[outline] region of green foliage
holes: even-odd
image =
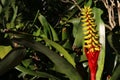
[[[45,41],[56,49],[58,49],[56,50],[60,52],[60,54],[61,54],[65,57],[66,61],[67,59],[69,63],[71,63],[75,68],[75,63],[73,58],[71,56],[63,47],[56,43],[50,40],[46,39],[44,39]]]
[[[0,73],[1,71],[0,75],[1,75],[6,72],[13,67],[19,64],[25,55],[25,49],[23,48],[18,48],[13,50],[4,58],[4,59],[0,61],[0,66],[1,64],[0,69]],[[17,59],[17,60],[16,61],[16,59]]]
[[[74,42],[73,46],[77,47],[78,48],[82,46],[83,44],[83,34],[82,27],[80,22],[80,18],[74,18],[76,19],[72,19],[68,21],[71,22],[73,25],[73,35],[75,39]]]
[[[24,74],[26,74],[39,77],[50,78],[54,78],[56,80],[60,80],[60,79],[56,77],[45,72],[41,72],[37,71],[38,72],[34,71],[33,71],[29,69],[23,67],[19,65],[15,68],[20,71]]]
[[[34,41],[32,41],[21,39],[13,39],[14,41],[21,44],[27,46],[25,47],[29,47],[44,54],[45,55],[55,64],[55,68],[57,72],[58,71],[62,73],[66,74],[67,77],[71,80],[79,80],[77,79],[81,80],[82,79],[78,73],[72,65],[63,58],[61,57],[57,54],[52,51],[45,46],[41,44]]]
[[[115,23],[117,24],[114,29],[110,30],[105,26],[110,24],[106,18],[109,19],[109,16],[103,17],[102,16],[106,15],[106,8],[101,6],[105,5],[101,2],[103,1],[95,0],[52,0],[54,1],[48,0],[39,0],[41,1],[34,0],[28,1],[30,0],[1,0],[0,3],[0,60],[0,75],[2,75],[10,69],[15,67],[16,70],[20,71],[20,75],[18,75],[18,77],[23,79],[24,80],[40,80],[44,79],[51,80],[78,80],[89,79],[89,74],[88,76],[89,71],[86,57],[82,49],[84,40],[83,37],[82,25],[81,18],[81,10],[79,10],[85,6],[91,6],[95,20],[96,26],[97,29],[100,37],[99,38],[101,45],[101,50],[98,61],[98,67],[96,80],[103,80],[107,79],[108,75],[111,75],[111,80],[115,80],[119,79],[120,72],[119,74],[120,62],[119,58],[120,50],[120,29],[118,23],[118,22]],[[107,65],[107,63],[112,66],[109,70]],[[115,20],[116,22],[118,18],[116,14],[115,16]],[[116,58],[112,58],[113,52]],[[111,58],[108,60],[106,59]]]
[[[47,37],[51,37],[49,38],[54,40],[52,41],[58,41],[58,37],[55,31],[52,27],[47,21],[43,15],[39,15],[38,18],[43,27],[44,33]]]
[[[12,49],[11,46],[0,46],[0,59],[3,59],[10,51]]]
[[[101,18],[102,13],[103,15],[103,11],[102,10],[95,7],[94,6],[93,11],[95,18],[96,21],[95,21],[97,25],[97,28],[96,28],[99,32],[100,37],[101,49],[101,50],[98,61],[98,68],[96,78],[96,80],[100,80],[102,76],[102,73],[104,68],[105,56],[105,26],[103,20]]]

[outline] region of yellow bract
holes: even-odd
[[[83,22],[82,27],[83,25],[83,29],[84,33],[83,31],[84,35],[84,47],[88,49],[87,50],[91,51],[89,52],[99,51],[100,50],[100,46],[98,34],[96,29],[96,25],[94,21],[95,21],[93,17],[92,9],[90,7],[86,7],[86,5],[81,11],[82,17],[81,15],[82,20],[81,21]]]

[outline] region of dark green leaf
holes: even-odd
[[[13,39],[14,41],[25,46],[33,49],[42,53],[48,57],[55,65],[55,67],[56,71],[57,71],[64,74],[71,80],[82,80],[81,76],[80,76],[73,66],[63,58],[51,50],[47,47],[45,46],[40,43],[33,41],[31,41],[23,39]]]
[[[5,72],[14,67],[20,63],[25,54],[25,49],[23,48],[18,48],[16,49],[15,49],[8,54],[5,58],[0,61],[0,75],[4,74]]]
[[[68,50],[65,50],[62,46],[57,43],[53,41],[48,39],[44,39],[44,40],[56,49],[62,54],[63,54],[63,55],[67,61],[73,65],[74,67],[75,65],[75,64],[74,60],[71,56],[67,51]]]
[[[110,80],[119,80],[120,76],[120,63],[119,65],[113,73],[112,78],[111,76]]]

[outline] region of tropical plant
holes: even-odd
[[[12,74],[12,78],[8,77],[7,79],[16,80],[62,80],[118,80],[120,79],[120,62],[119,58],[120,54],[119,48],[120,44],[120,1],[118,0],[51,0],[1,0],[0,3],[0,60],[0,75],[2,79],[6,75],[10,76]],[[13,70],[18,74],[15,74],[10,71]],[[7,73],[10,72],[10,74]]]

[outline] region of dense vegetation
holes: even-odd
[[[83,38],[83,28],[82,24],[83,24],[81,17],[82,10],[85,6],[89,6],[92,10],[94,19],[99,36],[100,46],[101,44],[100,52],[97,63],[98,64],[97,69],[96,76],[96,80],[120,80],[120,71],[119,73],[120,67],[120,26],[120,0],[1,0],[0,3],[0,60],[0,80],[89,80],[90,76],[90,72],[87,58],[83,49],[83,45],[85,41]]]

